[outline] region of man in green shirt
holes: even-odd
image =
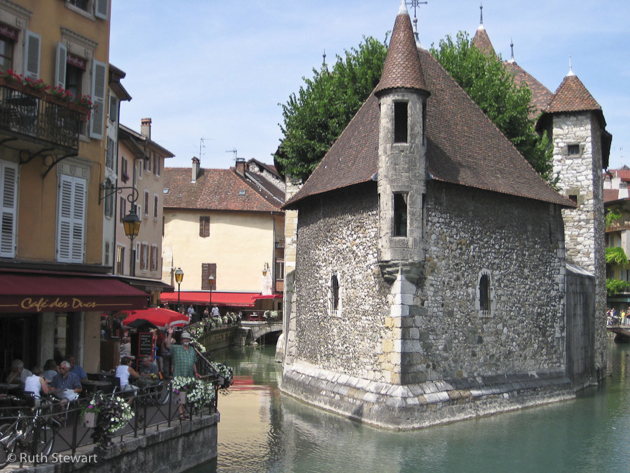
[[[181,345],[173,344],[173,327],[168,328],[168,336],[165,341],[165,346],[170,350],[173,366],[173,377],[201,377],[198,373],[196,364],[197,360],[197,356],[194,348],[190,346],[191,335],[187,332],[183,332],[180,338]],[[190,417],[184,413],[182,404],[179,407],[179,415],[180,421]]]

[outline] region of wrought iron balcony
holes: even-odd
[[[16,86],[0,83],[0,142],[16,149],[25,149],[32,153],[44,148],[50,154],[63,154],[74,153],[78,151],[81,122],[86,118],[86,113],[59,102],[52,96],[43,92],[31,91],[26,87]]]

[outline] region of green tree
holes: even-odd
[[[558,176],[553,176],[552,150],[546,133],[541,136],[536,133],[534,127],[535,121],[529,118],[532,107],[531,102],[532,94],[528,87],[524,84],[519,87],[515,84],[512,74],[507,71],[499,57],[491,56],[474,47],[465,32],[458,32],[455,42],[450,35],[439,42],[439,48],[432,47],[431,52],[440,63],[483,111],[514,145],[540,175],[553,186],[558,182]]]
[[[313,69],[313,79],[303,78],[305,83],[296,94],[291,94],[287,103],[282,106],[284,123],[280,125],[283,134],[282,143],[275,156],[276,163],[287,173],[297,178],[305,179],[309,176],[379,82],[387,50],[386,45],[371,37],[364,37],[358,47],[345,52],[345,58],[338,56],[331,70],[324,66],[320,71]]]

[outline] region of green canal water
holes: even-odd
[[[393,432],[372,428],[308,406],[282,394],[277,387],[281,371],[280,365],[274,363],[274,346],[227,350],[213,353],[214,358],[234,367],[236,384],[229,394],[218,399],[221,418],[219,426],[218,459],[195,468],[194,472],[430,472],[630,472],[630,346],[609,343],[609,364],[611,375],[603,385],[583,393],[576,400],[410,432]]]

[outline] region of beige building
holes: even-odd
[[[161,283],[162,275],[162,242],[164,219],[163,213],[164,193],[164,171],[165,159],[172,158],[174,155],[151,139],[151,118],[144,118],[141,123],[141,132],[139,133],[123,125],[119,125],[118,136],[118,186],[123,189],[118,194],[118,214],[116,232],[115,274],[127,276],[126,281],[151,295],[151,305],[156,305],[162,290],[171,290],[169,285]],[[130,239],[126,236],[122,220],[132,211],[141,219],[139,234],[134,240],[132,249]]]
[[[2,235],[0,241],[0,369],[5,374],[14,358],[22,359],[28,368],[54,357],[59,360],[71,352],[89,373],[99,370],[100,314],[104,311],[146,307],[146,295],[107,275],[111,268],[103,263],[103,185],[105,161],[110,19],[110,0],[63,1],[1,0],[0,5],[0,192],[2,196]],[[90,100],[95,108],[86,107]]]
[[[192,304],[205,308],[211,301],[214,306],[256,310],[265,309],[281,310],[284,269],[284,214],[280,209],[284,199],[284,183],[274,168],[254,160],[247,162],[239,158],[234,169],[201,169],[198,158],[193,158],[192,168],[167,168],[164,190],[165,203],[164,208],[165,223],[162,280],[175,286],[175,292],[169,295],[163,294],[162,301],[177,303],[178,292],[173,273],[180,267],[184,273],[180,297],[181,303]],[[209,276],[214,278],[211,295]]]

